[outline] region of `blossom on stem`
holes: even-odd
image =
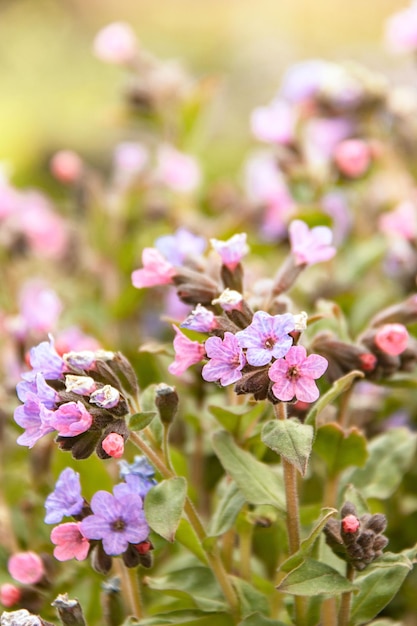
[[[189,367],[201,361],[205,355],[205,349],[203,345],[196,341],[192,341],[181,332],[177,327],[173,326],[176,334],[173,343],[175,354],[175,361],[169,365],[168,370],[171,374],[178,376],[182,375]]]
[[[331,245],[332,239],[332,232],[327,226],[319,226],[309,229],[306,223],[300,220],[293,220],[289,227],[289,235],[291,246],[291,251],[296,261],[296,265],[310,265],[331,259],[336,254],[336,249]]]
[[[51,379],[51,380],[60,378],[65,366],[63,359],[59,356],[54,347],[54,342],[52,337],[50,335],[49,342],[45,341],[32,348],[29,353],[29,361],[31,366],[35,372],[42,372],[45,379]]]
[[[175,266],[181,266],[187,257],[192,256],[200,256],[206,248],[207,243],[204,238],[194,234],[185,228],[179,228],[174,234],[162,236],[156,239],[155,244],[156,248],[168,262]]]
[[[176,272],[175,267],[169,262],[162,255],[156,248],[145,248],[142,253],[142,258],[143,268],[133,271],[131,277],[133,286],[137,288],[141,288],[167,284],[172,284],[172,279]]]
[[[46,514],[44,521],[48,524],[60,523],[64,516],[73,516],[81,513],[85,501],[81,495],[80,475],[68,466],[61,473],[56,483],[54,491],[48,495],[45,502]]]
[[[130,464],[126,461],[122,459],[119,463],[120,469],[120,475],[125,481],[129,487],[129,490],[139,494],[143,499],[147,493],[157,482],[154,477],[155,471],[152,465],[150,464],[145,456],[136,455],[134,458],[134,462]]]
[[[268,373],[270,378],[274,383],[272,387],[272,391],[276,398],[282,401],[290,401],[295,397],[300,401],[309,403],[315,401],[319,396],[319,391],[314,381],[316,379],[323,375],[328,366],[328,362],[324,357],[314,354],[307,356],[306,349],[302,346],[293,346],[288,351],[284,359],[278,359],[271,366]]]
[[[8,608],[13,606],[18,603],[21,597],[21,590],[13,584],[9,583],[5,583],[0,586],[0,603],[4,606]]]
[[[255,366],[262,366],[268,364],[272,358],[281,358],[286,354],[291,346],[293,341],[289,334],[295,327],[295,323],[293,315],[289,313],[273,316],[263,311],[257,311],[253,317],[252,323],[245,329],[236,333],[236,337],[241,348],[246,348],[246,358],[249,364]]]
[[[107,409],[115,407],[119,403],[120,399],[120,392],[116,388],[109,385],[104,385],[103,387],[96,390],[90,396],[90,402],[97,405],[98,407]]]
[[[82,402],[78,401],[79,402],[68,402],[63,404],[55,411],[51,417],[51,425],[57,430],[59,435],[66,437],[66,436],[73,437],[87,431],[91,426],[93,419],[91,415],[87,410]]]
[[[124,451],[124,438],[120,434],[116,433],[109,433],[103,440],[101,444],[104,451],[110,456],[114,458],[122,458]]]
[[[51,534],[51,541],[56,546],[53,553],[55,558],[60,561],[66,561],[74,558],[79,561],[86,559],[91,544],[81,531],[81,522],[70,522],[68,523],[61,524],[52,529]]]
[[[66,375],[65,380],[66,391],[74,393],[78,395],[88,395],[93,393],[96,389],[96,381],[92,378],[88,376]]]
[[[235,269],[245,255],[249,252],[249,248],[246,242],[247,237],[247,233],[240,233],[234,235],[226,241],[222,241],[212,238],[210,242],[215,251],[220,255],[222,263],[231,271],[235,270]]]
[[[211,332],[215,328],[217,328],[217,322],[214,313],[205,307],[200,304],[199,303],[196,307],[180,325],[183,328],[200,332]]]
[[[45,571],[43,561],[39,555],[32,551],[14,553],[8,560],[8,570],[10,575],[17,581],[23,584],[36,584],[43,578]]]
[[[396,356],[404,352],[408,345],[409,338],[409,334],[405,326],[401,324],[394,323],[392,324],[385,324],[377,330],[375,337],[375,343],[380,350],[392,356]]]
[[[30,448],[41,438],[47,434],[53,432],[54,428],[51,423],[53,412],[46,407],[39,399],[37,395],[29,392],[26,397],[24,404],[17,407],[14,412],[14,419],[18,425],[26,430],[17,438],[17,444],[27,446]]]
[[[205,343],[205,349],[210,361],[202,368],[202,376],[205,381],[216,381],[220,380],[221,385],[225,386],[234,383],[242,377],[241,371],[246,363],[245,356],[235,335],[229,332],[225,332],[223,341],[220,337],[213,336],[207,339]]]
[[[105,491],[98,491],[92,496],[91,507],[93,514],[83,519],[80,528],[83,535],[88,539],[102,540],[105,553],[111,556],[119,555],[127,549],[129,543],[136,544],[146,540],[150,531],[144,515],[141,496],[134,494],[113,495]]]

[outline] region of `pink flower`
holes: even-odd
[[[196,160],[191,156],[176,150],[172,145],[164,144],[159,147],[157,157],[158,161],[156,173],[156,179],[174,191],[183,192],[188,192],[192,191],[199,185],[201,177],[200,169]]]
[[[196,341],[192,341],[181,332],[177,327],[173,326],[176,334],[173,342],[175,353],[175,361],[169,365],[168,369],[170,373],[177,376],[181,376],[190,366],[199,362],[203,359],[206,353],[203,345]]]
[[[0,588],[0,603],[4,606],[8,608],[18,603],[21,597],[21,590],[13,584],[9,583],[3,583]]]
[[[52,529],[51,534],[51,540],[54,545],[55,543],[54,555],[57,560],[62,561],[66,561],[74,558],[79,561],[86,559],[90,545],[88,539],[80,532],[81,522],[76,523],[70,522],[68,523],[61,524]]]
[[[378,330],[375,336],[375,343],[379,349],[388,354],[394,356],[401,354],[407,348],[409,337],[406,327],[401,324],[395,323],[390,324],[386,324],[380,328]]]
[[[291,401],[294,397],[303,402],[314,402],[319,396],[319,391],[314,381],[321,376],[327,368],[328,364],[327,360],[322,356],[313,354],[306,357],[306,349],[302,346],[294,346],[289,349],[284,359],[278,359],[271,366],[269,370],[269,378],[274,382],[272,390],[276,398],[282,401]]]
[[[385,36],[386,42],[391,51],[395,53],[408,52],[414,51],[417,47],[417,6],[415,3],[410,6],[394,14],[387,20],[385,30]]]
[[[95,55],[102,61],[114,64],[127,64],[136,58],[138,48],[138,44],[136,36],[129,24],[122,22],[114,22],[100,30],[95,37],[93,44],[93,50]]]
[[[220,380],[221,385],[225,386],[234,383],[242,377],[241,371],[246,363],[244,354],[235,335],[229,332],[225,332],[223,341],[220,337],[214,336],[208,338],[205,343],[205,349],[210,361],[202,368],[202,376],[205,381],[216,381]]]
[[[36,584],[43,578],[45,571],[43,562],[39,555],[31,551],[30,551],[13,554],[9,559],[8,564],[8,570],[11,576],[17,581],[23,584]]]
[[[124,438],[120,434],[116,433],[111,433],[105,437],[101,444],[104,451],[110,456],[114,458],[122,458],[124,451]]]
[[[143,268],[134,271],[131,276],[133,285],[137,288],[151,287],[158,285],[171,284],[176,271],[173,265],[167,261],[157,249],[153,248],[144,248],[142,255]]]
[[[267,106],[257,108],[252,112],[250,120],[251,129],[253,134],[258,140],[270,143],[290,143],[293,138],[294,124],[294,116],[292,107],[284,100],[276,98]]]
[[[91,415],[87,410],[82,402],[78,401],[79,402],[68,402],[61,405],[53,414],[50,421],[51,426],[57,430],[59,435],[72,437],[85,432],[90,428],[93,420]]]
[[[243,257],[248,253],[249,248],[246,242],[247,237],[246,232],[234,235],[226,241],[222,241],[215,239],[211,239],[210,242],[212,246],[220,256],[222,261],[222,264],[232,271],[238,266]]]
[[[341,524],[343,532],[348,534],[352,534],[356,533],[360,526],[360,522],[356,516],[352,514],[348,515],[342,519]]]
[[[65,184],[70,184],[79,180],[83,172],[84,166],[81,158],[76,152],[69,150],[61,150],[54,154],[50,162],[50,169],[52,174],[56,179]]]
[[[365,141],[358,139],[350,139],[341,142],[337,145],[333,153],[333,157],[336,164],[341,173],[350,178],[356,178],[362,176],[368,170],[371,160],[371,153],[369,145]]]
[[[379,230],[389,236],[396,235],[410,241],[417,240],[417,209],[415,203],[406,200],[406,201],[400,203],[394,210],[382,214],[379,219]]]
[[[336,249],[330,245],[332,241],[332,232],[327,226],[319,226],[309,229],[306,223],[300,220],[293,220],[289,227],[289,236],[291,244],[291,251],[295,258],[297,265],[310,265],[331,259],[336,254]]]
[[[62,257],[66,250],[69,241],[67,228],[63,219],[55,213],[45,198],[40,194],[36,192],[28,192],[22,195],[22,202],[19,215],[19,223],[21,231],[27,239],[32,250],[36,254],[41,257],[55,259]]]

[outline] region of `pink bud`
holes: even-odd
[[[352,514],[348,515],[342,519],[341,523],[342,525],[342,529],[344,533],[356,533],[359,527],[360,527],[360,523],[358,519]]]
[[[11,576],[17,581],[23,584],[35,584],[41,580],[45,573],[43,562],[39,555],[31,551],[30,551],[13,554],[9,559],[8,564],[8,570]]]
[[[105,62],[122,65],[128,63],[134,59],[137,53],[138,46],[135,34],[131,28],[127,23],[119,22],[115,22],[110,24],[98,32],[93,43],[93,50],[95,55],[101,60]]]
[[[106,436],[102,443],[102,447],[106,453],[110,456],[114,458],[122,458],[124,451],[124,441],[123,437],[119,434],[115,433],[111,433]]]
[[[369,166],[371,158],[370,149],[367,143],[358,139],[351,139],[340,142],[336,147],[333,154],[334,160],[341,173],[350,178],[356,178],[364,174],[367,170]]]
[[[83,169],[83,163],[80,157],[74,152],[70,150],[62,150],[55,153],[50,162],[50,168],[54,177],[61,182],[67,184],[73,183],[80,179]]]
[[[377,332],[375,336],[375,342],[378,348],[389,355],[396,356],[402,353],[407,348],[409,336],[407,329],[401,324],[392,323],[394,324],[387,324],[381,327]]]
[[[8,608],[14,605],[19,602],[21,595],[21,589],[10,583],[6,583],[0,586],[0,603],[4,606]]]

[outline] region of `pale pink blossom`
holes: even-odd
[[[101,29],[96,35],[93,42],[93,51],[96,57],[103,61],[108,63],[124,65],[129,63],[134,60],[137,55],[138,49],[138,42],[135,34],[129,24],[122,22],[114,22]]]
[[[400,203],[394,210],[382,214],[379,219],[379,230],[389,236],[396,235],[409,241],[413,241],[417,239],[417,208],[414,202],[406,200]]]
[[[79,561],[86,559],[89,550],[90,544],[87,538],[82,533],[80,529],[81,523],[68,522],[68,523],[61,524],[52,529],[51,534],[51,540],[54,545],[55,543],[54,554],[55,558],[60,561],[66,561],[74,558]]]
[[[13,606],[18,603],[21,597],[21,590],[13,584],[9,583],[5,583],[0,586],[0,603],[4,606],[8,608]]]
[[[396,323],[386,324],[379,328],[375,336],[375,343],[379,349],[388,354],[394,356],[401,354],[408,347],[409,333],[404,325]]]
[[[39,555],[32,551],[14,553],[9,559],[8,564],[8,570],[10,575],[17,581],[23,584],[36,584],[43,578],[45,571],[43,561]]]
[[[279,143],[286,144],[292,142],[294,131],[294,117],[293,108],[283,99],[276,98],[269,105],[256,108],[252,113],[250,119],[251,130],[256,139],[268,143]]]
[[[234,235],[226,241],[221,241],[214,238],[210,240],[211,245],[215,251],[219,254],[223,265],[225,265],[229,270],[234,271],[241,261],[244,256],[249,252],[249,248],[246,242],[247,237],[247,233],[240,233]]]
[[[164,144],[159,147],[157,155],[157,160],[156,179],[163,184],[174,191],[183,192],[191,192],[200,184],[201,174],[199,166],[195,158],[190,155],[181,152],[169,144]]]
[[[413,3],[412,5],[395,13],[388,18],[385,27],[385,39],[388,47],[393,53],[411,52],[417,49],[417,4]]]
[[[289,227],[289,235],[291,246],[291,251],[295,259],[297,265],[310,265],[331,259],[336,254],[336,249],[331,245],[332,241],[332,232],[327,226],[317,226],[310,229],[306,223],[300,220],[293,220]]]
[[[114,458],[122,458],[124,451],[124,438],[120,434],[116,433],[109,433],[103,440],[101,444],[104,451],[110,456]]]
[[[181,332],[177,327],[173,326],[176,335],[173,342],[175,353],[175,361],[169,365],[168,369],[170,373],[177,376],[181,376],[190,366],[200,362],[205,357],[205,349],[203,345],[196,341],[192,341]]]
[[[276,398],[282,401],[291,401],[294,397],[298,400],[309,403],[313,402],[319,398],[319,391],[314,381],[316,379],[323,375],[327,368],[328,364],[327,360],[322,356],[314,354],[307,356],[306,349],[302,346],[293,346],[288,351],[284,358],[276,360],[271,366],[268,373],[270,378],[273,382],[272,391]]]
[[[37,192],[27,192],[22,195],[22,200],[19,217],[19,228],[26,238],[33,252],[40,257],[55,259],[62,257],[66,251],[69,241],[69,235],[66,224],[62,217],[55,213],[44,196]]]
[[[244,354],[235,335],[229,332],[225,332],[223,340],[218,336],[209,337],[205,343],[205,349],[210,361],[202,368],[202,376],[205,381],[219,381],[223,387],[236,382],[243,377],[241,371],[247,362]]]
[[[93,419],[91,415],[87,410],[82,402],[78,401],[79,402],[68,402],[61,405],[59,407],[51,416],[50,425],[57,430],[59,435],[72,437],[88,431],[91,426]]]
[[[60,150],[54,154],[50,162],[50,169],[52,174],[56,179],[65,184],[69,184],[77,182],[80,178],[83,172],[84,166],[81,157],[75,152],[71,150]]]
[[[335,147],[333,154],[334,161],[340,172],[350,178],[356,178],[362,176],[369,168],[371,161],[371,151],[369,145],[364,141],[360,139],[348,139],[341,142]]]
[[[176,272],[175,267],[165,259],[163,255],[155,248],[145,248],[142,253],[142,258],[143,268],[133,271],[131,276],[133,286],[137,288],[151,287],[157,285],[172,284],[172,279]]]

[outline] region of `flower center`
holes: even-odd
[[[124,520],[120,518],[112,522],[111,526],[112,530],[117,532],[120,531],[124,530],[126,525]]]
[[[299,370],[297,366],[290,366],[287,371],[286,376],[287,378],[293,381],[298,379],[300,377],[300,373]]]
[[[270,350],[271,349],[274,347],[275,343],[275,339],[273,337],[269,337],[265,340],[264,344],[265,348]]]

